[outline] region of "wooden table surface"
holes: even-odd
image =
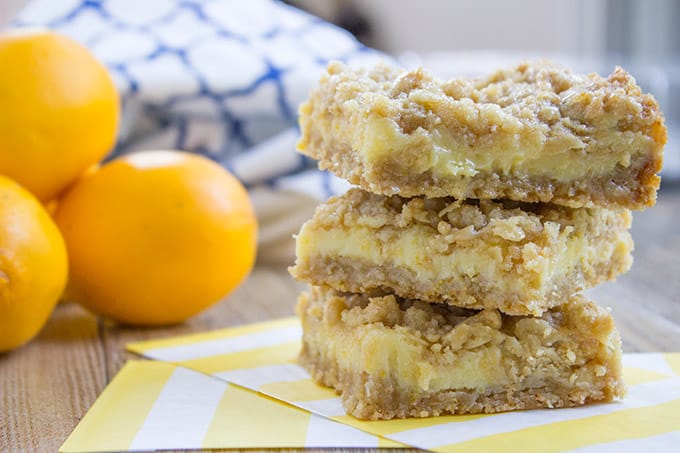
[[[296,296],[302,286],[291,279],[283,268],[257,267],[241,287],[221,303],[182,325],[159,329],[126,328],[103,322],[76,305],[68,304],[58,306],[50,320],[38,337],[20,349],[0,356],[0,451],[35,452],[55,452],[114,375],[132,355],[124,351],[124,345],[130,341],[178,335],[292,315]],[[636,245],[635,262],[631,271],[614,283],[607,283],[591,291],[592,298],[603,305],[611,306],[624,341],[624,351],[680,351],[680,205],[680,186],[667,186],[661,191],[656,207],[634,215],[633,235]]]

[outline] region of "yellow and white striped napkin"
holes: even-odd
[[[59,450],[63,453],[129,451],[152,451],[160,449],[320,447],[397,447],[401,445],[271,399],[263,395],[170,363],[153,361],[129,361],[115,377]]]
[[[621,451],[660,447],[667,448],[680,442],[680,354],[624,354],[625,378],[630,391],[623,402],[593,405],[572,409],[523,411],[489,415],[448,416],[431,418],[384,421],[360,421],[345,415],[340,400],[333,391],[316,385],[302,368],[294,363],[300,346],[301,330],[298,319],[288,318],[280,320],[176,338],[128,344],[129,350],[149,358],[174,363],[250,389],[318,415],[403,444],[438,451],[483,451],[501,448],[505,451],[603,451],[612,450]],[[352,437],[346,437],[348,447]]]

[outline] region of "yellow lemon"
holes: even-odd
[[[112,161],[79,180],[59,201],[55,218],[65,238],[70,260],[69,297],[96,313],[123,323],[138,325],[160,325],[180,322],[222,299],[242,281],[251,269],[255,259],[257,228],[255,215],[247,193],[239,181],[219,165],[203,157],[178,151],[147,151],[127,155]]]
[[[15,348],[25,343],[37,334],[47,320],[63,291],[67,281],[67,262],[66,249],[59,231],[50,216],[34,196],[10,179],[0,175],[0,352]]]
[[[0,172],[18,182],[44,202],[52,200],[88,168],[103,158],[114,146],[119,116],[119,97],[108,71],[85,47],[66,37],[46,30],[20,29],[0,34],[0,129]]]

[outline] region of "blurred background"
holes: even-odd
[[[555,0],[548,2],[540,0],[507,1],[501,0],[426,0],[415,2],[407,0],[293,0],[289,3],[307,10],[349,30],[367,45],[395,54],[407,51],[426,52],[437,50],[499,50],[578,54],[596,57],[613,54],[648,60],[664,60],[677,56],[680,49],[680,30],[676,25],[680,17],[680,3],[674,0]]]

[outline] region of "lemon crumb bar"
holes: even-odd
[[[304,224],[296,240],[296,264],[289,270],[295,278],[315,285],[331,287],[341,291],[375,295],[393,293],[402,297],[438,302],[469,308],[493,308],[512,315],[539,315],[549,308],[564,303],[573,293],[611,279],[628,270],[632,262],[631,252],[633,245],[629,230],[632,215],[627,209],[573,208],[541,203],[529,204],[508,201],[405,198],[371,194],[358,189],[350,189],[347,193],[319,206],[313,218]]]
[[[441,82],[422,70],[404,71],[382,65],[368,71],[351,69],[333,62],[309,98],[300,108],[301,139],[298,146],[301,152],[319,161],[319,166],[371,192],[388,195],[490,199],[504,198],[528,202],[548,202],[575,207],[599,205],[641,209],[655,204],[666,134],[663,118],[653,97],[643,93],[629,74],[619,67],[607,78],[595,74],[579,75],[549,62],[526,63],[479,78],[460,78]]]
[[[312,287],[311,292],[300,295],[297,310],[303,325],[303,344],[300,361],[318,383],[335,388],[340,393],[346,413],[362,419],[382,419],[435,416],[448,413],[489,413],[520,409],[570,407],[598,401],[608,401],[624,396],[625,387],[621,379],[621,358],[620,339],[609,312],[577,295],[572,297],[568,304],[548,310],[541,318],[508,316],[491,309],[477,311],[398,298],[392,295],[372,298],[364,295],[342,294],[330,289]]]

